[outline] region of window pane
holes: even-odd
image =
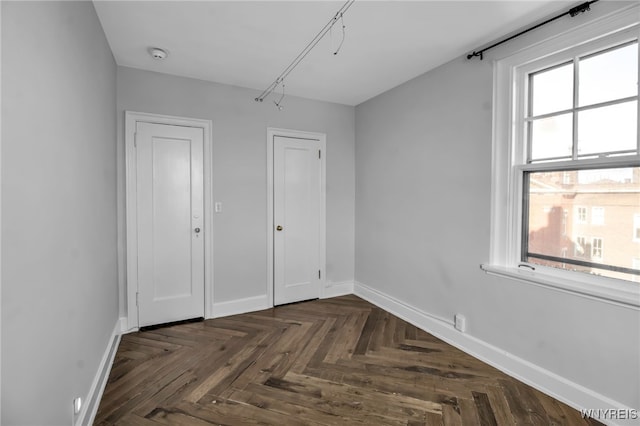
[[[633,101],[606,107],[590,109],[578,113],[578,156],[591,155],[606,152],[611,152],[627,150],[637,150],[637,101]]]
[[[593,207],[592,210],[591,223],[594,225],[604,225],[604,207]]]
[[[583,106],[638,95],[638,90],[637,86],[638,78],[638,43],[633,44],[580,60],[579,67],[579,105]]]
[[[634,237],[640,214],[640,167],[630,168],[600,169],[575,171],[529,172],[525,176],[525,193],[528,197],[523,233],[525,243],[523,260],[531,263],[623,279],[632,280],[640,274],[633,260],[640,257],[640,241]]]
[[[530,78],[532,101],[532,109],[531,116],[534,116],[571,109],[573,105],[573,62],[569,64],[532,74]]]
[[[531,160],[534,160],[557,157],[571,157],[572,153],[572,136],[573,132],[572,113],[536,120],[531,123],[532,128],[531,133]]]

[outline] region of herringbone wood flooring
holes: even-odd
[[[582,419],[577,411],[481,362],[402,320],[353,295],[284,306],[259,312],[135,333],[123,336],[95,421],[96,425],[339,425],[511,425],[518,424],[551,425],[555,424],[572,425],[593,424]]]

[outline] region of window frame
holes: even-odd
[[[587,218],[587,207],[585,206],[576,206],[576,223],[581,224],[586,224],[588,223]],[[581,212],[585,213],[584,214],[584,218],[581,217]]]
[[[487,272],[529,283],[629,307],[640,308],[640,286],[630,281],[562,270],[521,261],[522,243],[523,210],[526,206],[523,197],[524,172],[575,170],[586,168],[640,167],[640,154],[621,157],[587,158],[541,163],[527,163],[527,154],[525,115],[528,104],[528,86],[524,80],[533,72],[564,62],[576,56],[584,56],[640,38],[640,5],[634,4],[588,24],[580,26],[494,62],[494,100],[492,157],[491,242],[489,263],[480,266]],[[640,128],[640,107],[638,107],[638,123]]]
[[[590,221],[591,225],[598,226],[604,226],[605,224],[605,207],[601,206],[592,206],[591,211],[591,219]],[[598,214],[595,214],[597,210]]]
[[[591,257],[592,259],[603,260],[604,258],[604,247],[603,238],[601,237],[591,237]],[[595,243],[598,242],[598,244]],[[597,252],[598,254],[595,253]]]

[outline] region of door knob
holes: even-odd
[[[194,229],[194,230],[196,234],[199,233],[200,233],[200,228],[198,227]]]
[[[283,229],[283,227],[279,225],[276,227],[277,232],[278,231],[282,231]]]

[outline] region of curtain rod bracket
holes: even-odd
[[[569,10],[570,17],[574,17],[581,13],[583,13],[587,11],[590,11],[590,2],[586,2],[584,3],[579,5]]]

